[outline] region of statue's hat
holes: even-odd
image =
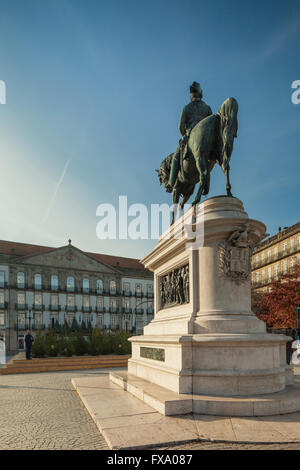
[[[194,81],[192,85],[190,87],[190,91],[191,93],[195,92],[202,93],[202,91],[201,87],[199,83]]]

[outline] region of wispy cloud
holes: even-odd
[[[273,36],[265,46],[261,54],[260,59],[265,60],[278,52],[285,46],[286,42],[292,38],[300,29],[300,16],[299,18],[294,19],[288,23]]]
[[[47,221],[50,214],[52,208],[56,199],[59,189],[63,182],[65,176],[68,169],[69,163],[70,163],[70,159],[68,159],[64,166],[63,170],[55,186],[55,188],[52,197],[49,202],[49,203],[45,212],[45,214],[42,220],[42,223],[45,223]]]

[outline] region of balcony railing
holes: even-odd
[[[77,310],[77,306],[72,306],[66,305],[65,308],[66,311],[72,312],[76,312]]]
[[[144,314],[144,309],[140,308],[136,308],[135,311],[136,314],[140,315]]]
[[[122,313],[126,313],[131,314],[132,312],[132,308],[123,307],[122,309]]]
[[[52,311],[57,311],[61,310],[61,306],[59,305],[50,304],[49,306],[49,310]]]
[[[147,296],[146,294],[147,298],[153,298],[153,292],[147,292]]]
[[[144,295],[142,291],[136,291],[135,294],[136,297],[144,297]]]
[[[82,312],[88,312],[88,313],[92,312],[92,307],[90,306],[82,306]]]
[[[118,313],[119,310],[118,307],[114,307],[110,306],[109,308],[109,312],[112,313]]]
[[[154,314],[154,309],[152,308],[148,308],[147,310],[147,314],[152,315]]]
[[[96,312],[99,313],[105,313],[106,309],[106,308],[102,306],[103,307],[97,306],[96,307]]]
[[[33,310],[41,310],[39,311],[45,310],[45,305],[43,304],[33,304],[32,307]]]
[[[129,291],[123,290],[122,293],[123,296],[128,296],[126,297],[132,296],[132,292],[130,289]]]
[[[16,303],[15,304],[15,308],[18,310],[28,310],[28,304]]]

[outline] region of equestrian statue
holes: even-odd
[[[220,165],[225,175],[227,196],[232,196],[229,175],[230,167],[229,163],[233,148],[233,142],[237,135],[238,123],[237,119],[238,109],[238,104],[235,98],[226,99],[216,114],[212,114],[212,110],[202,99],[203,94],[199,83],[193,82],[190,88],[190,103],[183,108],[179,123],[179,129],[182,136],[176,151],[165,158],[157,171],[160,183],[164,185],[167,192],[172,192],[173,204],[172,225],[176,216],[176,208],[180,200],[179,208],[182,213],[185,204],[194,192],[195,184],[200,183],[192,204],[194,206],[200,202],[201,196],[209,194],[210,182],[210,174],[216,162]]]

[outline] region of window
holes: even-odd
[[[262,281],[263,281],[265,277],[265,273],[264,270],[261,270],[261,275]]]
[[[98,318],[98,324],[99,328],[102,328],[103,326],[103,315],[99,315]]]
[[[130,283],[128,282],[124,282],[123,287],[124,292],[127,293],[130,291]]]
[[[142,284],[136,284],[136,293],[140,294],[142,290],[141,285]]]
[[[153,301],[151,300],[149,300],[148,299],[147,304],[148,309],[153,309]]]
[[[282,250],[284,255],[286,253],[287,245],[287,244],[285,241],[282,245]]]
[[[67,279],[67,291],[69,291],[73,292],[75,289],[75,284],[74,277],[70,276]]]
[[[5,283],[5,273],[2,271],[0,271],[0,287],[4,287]]]
[[[261,260],[263,263],[265,258],[265,254],[263,251],[261,254]]]
[[[153,293],[153,285],[152,284],[148,284],[147,287],[147,292],[149,293]]]
[[[42,282],[42,278],[40,274],[35,274],[34,279],[34,285],[35,289],[41,289]]]
[[[284,274],[288,273],[287,272],[287,261],[285,260],[282,264],[283,275]]]
[[[124,299],[124,306],[125,310],[129,310],[130,308],[130,300],[128,299]]]
[[[100,279],[98,279],[96,283],[96,287],[97,291],[98,292],[102,293],[103,291],[103,281]]]
[[[275,246],[274,249],[274,257],[277,258],[278,256],[278,246]]]
[[[34,304],[39,306],[42,305],[42,294],[35,294],[34,299]]]
[[[294,266],[295,260],[296,259],[292,258],[290,260],[290,270],[292,270]]]
[[[58,305],[58,295],[52,294],[51,297],[51,305],[56,306]]]
[[[0,312],[0,327],[5,327],[5,316],[4,312]]]
[[[277,279],[278,277],[278,265],[276,265],[278,264],[274,265],[274,278]]]
[[[25,305],[25,293],[18,293],[17,296],[17,304],[20,305]]]
[[[116,326],[116,315],[112,315],[111,318],[111,327],[114,329]]]
[[[18,313],[18,325],[25,326],[25,313]]]
[[[38,327],[42,325],[43,321],[43,318],[42,313],[36,313],[35,316],[35,323],[37,327],[38,325]]]
[[[294,238],[290,239],[290,248],[292,252],[294,249],[294,239],[292,239]]]
[[[2,304],[3,305],[5,301],[4,298],[5,300],[4,293],[2,292],[0,292],[0,304]]]
[[[268,261],[270,261],[271,257],[271,250],[268,250],[267,255]]]
[[[73,295],[68,295],[67,298],[67,306],[72,307],[76,306],[75,305],[75,296]]]
[[[58,276],[56,275],[52,275],[51,278],[51,290],[58,290]]]
[[[24,288],[25,282],[25,277],[23,272],[18,272],[17,277],[17,287],[20,288]]]
[[[89,307],[90,303],[89,296],[83,296],[83,307]]]
[[[256,282],[258,283],[259,282],[260,274],[257,270],[256,272]]]
[[[83,281],[83,291],[85,292],[89,292],[89,280],[88,278],[84,278]]]
[[[103,297],[97,297],[97,307],[102,308],[103,306]]]
[[[111,282],[110,280],[110,292],[116,292],[116,283],[113,279]]]
[[[272,271],[270,266],[268,269],[268,281],[271,282],[272,278]]]
[[[299,250],[300,246],[300,236],[297,236],[297,247]]]

